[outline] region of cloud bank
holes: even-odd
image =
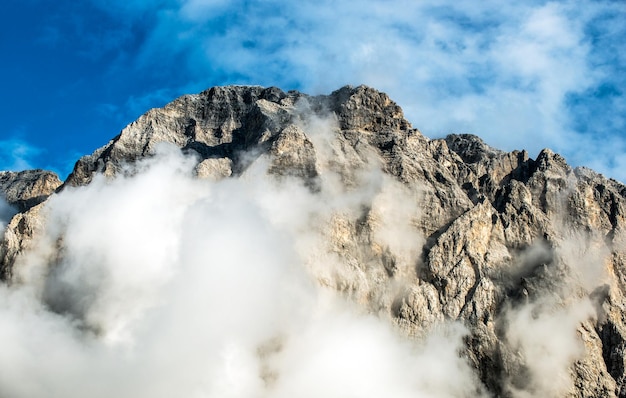
[[[418,337],[409,340],[380,307],[405,285],[420,286],[415,272],[425,240],[416,226],[422,216],[419,189],[409,189],[383,172],[374,153],[353,153],[335,147],[336,118],[309,116],[306,104],[298,104],[302,118],[293,129],[302,129],[316,148],[319,183],[314,190],[291,176],[268,176],[272,160],[263,154],[238,178],[217,181],[196,178],[197,159],[182,155],[177,147],[160,146],[155,156],[127,166],[114,180],[98,175],[88,186],[64,189],[45,203],[46,226],[30,248],[18,256],[12,285],[0,284],[0,341],[11,342],[0,357],[0,394],[18,398],[51,396],[190,397],[344,397],[351,394],[361,397],[488,397],[465,353],[469,331],[454,321],[435,321]],[[515,397],[560,395],[571,386],[570,365],[585,352],[576,328],[595,315],[590,301],[576,298],[580,282],[567,280],[560,286],[562,268],[554,267],[557,273],[544,278],[564,290],[548,289],[550,295],[503,310],[503,332],[525,374],[503,386]],[[588,291],[602,283],[604,240],[575,234],[564,238],[558,253],[574,270],[580,262],[584,281],[594,280]],[[555,253],[538,243],[511,261],[511,280],[531,275],[540,263],[549,262]],[[395,260],[393,277],[380,267],[369,267],[366,256],[354,258],[354,252],[391,251]],[[349,223],[363,214],[367,206],[372,242],[354,242]],[[563,303],[558,297],[573,298]]]
[[[129,169],[131,175],[110,180],[98,177],[87,187],[71,188],[51,197],[45,208],[48,223],[33,247],[18,258],[13,285],[0,284],[0,340],[7,342],[0,360],[0,394],[15,397],[72,396],[235,397],[319,397],[343,397],[349,394],[374,398],[386,393],[398,397],[421,396],[452,397],[477,396],[481,388],[467,362],[458,355],[466,329],[451,323],[421,343],[404,340],[387,322],[338,297],[332,289],[323,288],[316,271],[332,265],[316,243],[311,221],[342,208],[347,211],[365,195],[378,195],[380,188],[326,204],[315,199],[307,188],[289,178],[280,182],[256,177],[266,169],[262,161],[240,179],[215,182],[194,178],[195,159],[183,157],[176,148],[162,147],[158,155]],[[390,229],[386,226],[381,233],[389,239]]]

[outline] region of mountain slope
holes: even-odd
[[[161,108],[148,111],[103,147],[79,160],[57,195],[74,192],[104,176],[110,181],[143,173],[145,160],[160,154],[164,142],[181,149],[193,163],[194,177],[211,182],[227,179],[267,178],[280,184],[301,184],[313,202],[331,204],[322,208],[307,204],[306,239],[319,239],[313,260],[308,251],[302,261],[318,284],[335,291],[396,326],[400,333],[419,341],[442,325],[459,321],[468,331],[460,354],[480,380],[477,390],[463,393],[470,396],[485,391],[496,396],[626,397],[626,323],[623,310],[626,305],[626,186],[584,168],[572,169],[561,156],[545,149],[534,160],[524,151],[504,152],[490,147],[474,135],[450,135],[444,139],[428,139],[403,118],[402,110],[386,95],[366,86],[344,87],[326,96],[313,96],[271,88],[233,86],[215,87],[199,94],[184,96]],[[0,185],[3,193],[13,203],[24,203],[8,225],[0,248],[2,277],[8,284],[26,283],[19,273],[38,235],[46,228],[45,200],[59,185],[45,176],[45,187],[32,190],[35,194],[16,195],[15,183]],[[89,330],[105,327],[89,317],[90,307],[75,310],[52,293],[42,298],[51,310],[72,317]],[[62,232],[57,238],[56,259],[48,264],[43,278],[53,278],[55,266],[65,254]],[[22,184],[38,186],[34,178],[14,177]],[[289,230],[298,247],[300,236]]]

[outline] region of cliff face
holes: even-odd
[[[51,172],[42,170],[29,170],[20,172],[0,172],[0,200],[4,199],[10,207],[10,214],[18,213],[11,217],[0,245],[0,279],[8,280],[14,259],[18,252],[23,249],[32,236],[33,230],[41,226],[41,221],[38,216],[39,205],[47,199],[62,184],[57,175]]]
[[[330,204],[334,196],[360,192],[355,206],[330,206],[328,211],[311,213],[321,218],[314,233],[324,241],[315,249],[322,252],[323,262],[304,261],[317,283],[341,294],[395,325],[407,338],[419,340],[444,323],[459,321],[468,329],[460,355],[472,366],[485,391],[496,396],[626,397],[626,321],[623,310],[626,305],[626,186],[584,168],[572,169],[560,155],[544,149],[534,160],[524,151],[505,152],[491,148],[474,135],[450,135],[444,139],[429,140],[404,119],[402,111],[388,96],[368,87],[345,87],[327,96],[310,96],[269,87],[215,87],[199,94],[181,97],[163,108],[150,110],[98,151],[79,160],[59,192],[91,184],[100,173],[110,179],[141,172],[131,165],[152,156],[165,141],[179,148],[193,160],[195,177],[209,181],[239,178],[261,163],[272,181],[299,181],[311,197]],[[54,177],[38,171],[19,174],[0,174],[0,190],[20,210],[7,225],[0,251],[4,283],[19,284],[19,259],[31,250],[30,243],[45,227],[45,198],[61,185]],[[61,235],[55,265],[64,254]]]
[[[57,175],[51,172],[42,170],[29,170],[20,172],[0,172],[0,191],[7,202],[21,212],[24,212],[42,202],[58,188],[62,184]]]

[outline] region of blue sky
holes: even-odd
[[[346,84],[366,84],[386,92],[403,107],[408,120],[432,139],[452,132],[477,134],[494,146],[507,150],[527,148],[533,157],[546,146],[564,155],[571,164],[587,166],[626,182],[626,2],[597,0],[504,2],[498,1],[338,1],[325,0],[292,2],[273,0],[93,0],[73,1],[5,0],[0,18],[0,73],[1,95],[0,169],[49,168],[65,177],[78,157],[100,147],[149,108],[162,106],[182,94],[199,92],[213,85],[254,84],[301,90],[312,94],[327,93]]]

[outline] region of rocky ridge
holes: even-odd
[[[21,212],[24,212],[44,201],[62,184],[57,175],[53,172],[42,170],[27,170],[19,172],[10,172],[6,171],[0,172],[0,191],[7,202]]]
[[[97,173],[109,177],[133,172],[127,165],[152,155],[160,143],[171,143],[197,159],[196,177],[216,180],[241,176],[259,157],[269,160],[268,172],[276,178],[299,178],[314,195],[324,191],[323,174],[333,172],[347,189],[364,185],[362,172],[378,165],[411,206],[395,209],[400,221],[382,212],[373,201],[363,203],[359,214],[335,213],[324,227],[328,251],[333,253],[351,273],[319,276],[320,281],[397,325],[408,336],[417,338],[444,321],[458,320],[470,330],[462,355],[472,364],[487,392],[495,396],[542,395],[577,397],[626,397],[626,320],[623,313],[626,306],[626,186],[584,168],[572,169],[561,156],[545,149],[533,160],[526,151],[503,152],[490,147],[474,135],[450,135],[443,139],[428,139],[404,119],[402,109],[386,95],[366,86],[344,87],[326,96],[312,96],[273,88],[231,86],[215,87],[196,95],[183,96],[162,108],[150,110],[103,147],[79,160],[63,185],[54,175],[41,171],[0,174],[0,191],[19,211],[6,227],[0,249],[0,277],[11,284],[15,261],[46,221],[39,215],[46,198],[55,191],[89,184]],[[552,317],[572,321],[582,352],[566,359],[568,372],[562,387],[542,385],[542,375],[530,357],[528,336],[518,336],[512,326],[522,321],[539,329]],[[405,227],[410,245],[401,246],[380,236],[387,216]],[[313,131],[321,129],[332,134],[321,137]]]

